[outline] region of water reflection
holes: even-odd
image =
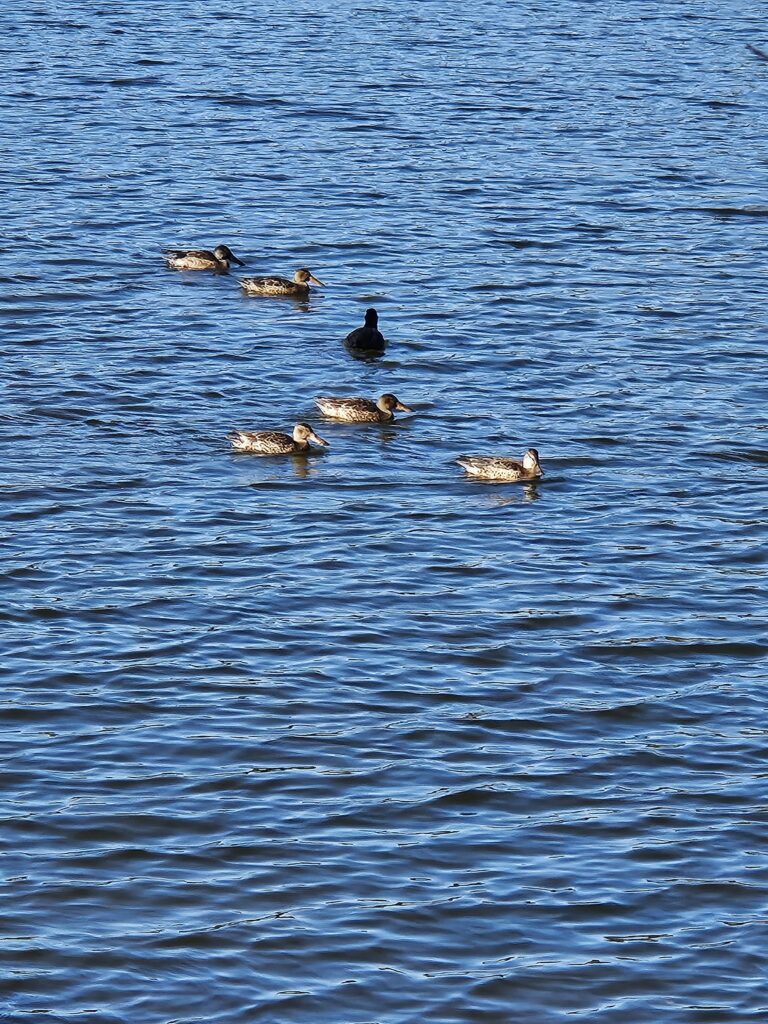
[[[344,346],[349,354],[354,358],[360,361],[367,362],[373,362],[382,357],[385,351],[386,343],[374,346],[363,346],[355,344],[345,338]]]
[[[494,505],[501,507],[503,506],[536,501],[540,498],[539,487],[537,482],[523,484],[522,488],[516,488],[514,492],[494,493],[489,495],[489,502]]]
[[[242,297],[248,301],[265,299],[272,300],[276,299],[282,302],[284,306],[288,306],[293,313],[300,313],[305,314],[316,311],[320,308],[320,304],[317,300],[322,296],[312,296],[308,299],[300,299],[289,296],[272,295],[268,296],[248,295],[244,293]]]
[[[398,438],[400,432],[398,429],[389,424],[378,425],[378,438],[382,447],[385,447]]]
[[[317,473],[317,469],[312,463],[311,457],[296,455],[290,457],[290,460],[294,474],[299,479],[305,479]],[[322,457],[322,453],[317,453]]]
[[[317,474],[317,466],[313,464],[315,459],[322,459],[325,455],[325,450],[312,450],[304,454],[282,455],[267,455],[251,452],[234,452],[228,453],[234,462],[242,460],[253,460],[260,466],[267,467],[271,472],[268,478],[279,483],[286,476],[281,467],[290,466],[293,473],[298,479],[304,479]],[[264,483],[265,476],[248,480],[245,486],[258,487]]]
[[[343,434],[336,435],[344,439],[339,441],[339,447],[347,448],[351,445],[367,445],[377,441],[384,447],[397,440],[402,441],[403,434],[401,426],[398,422],[392,423],[350,423],[326,417],[324,421],[329,424],[346,428]],[[318,452],[316,454],[321,455],[325,452]]]

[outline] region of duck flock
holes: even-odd
[[[236,429],[227,437],[235,451],[260,455],[301,455],[309,453],[311,444],[326,446],[327,442],[306,423],[296,423],[292,435],[272,430],[249,431]],[[314,402],[325,417],[346,422],[367,423],[388,423],[393,421],[395,411],[410,413],[414,411],[392,394],[386,392],[376,400],[358,397],[317,396]],[[460,456],[456,461],[470,476],[485,480],[500,481],[533,481],[543,476],[537,449],[529,448],[520,461],[504,456]],[[292,279],[276,276],[259,276],[240,279],[240,286],[247,295],[290,298],[306,301],[310,294],[310,284],[324,286],[307,268],[296,270]],[[167,250],[164,255],[167,266],[172,269],[185,271],[198,270],[228,273],[231,264],[246,265],[225,245],[219,245],[213,250]],[[384,353],[385,340],[378,328],[378,313],[372,308],[366,311],[364,325],[351,332],[344,341],[353,352],[372,355]]]

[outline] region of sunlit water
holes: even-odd
[[[768,47],[763,10],[744,4],[431,2],[354,5],[82,2],[21,5],[0,15],[3,126],[2,408],[4,593],[2,1021],[341,1024],[731,1023],[768,1020],[766,971],[765,628],[768,471],[766,321],[768,67],[745,44]],[[236,277],[168,272],[158,255],[164,246],[227,244],[258,274],[309,266],[326,284],[306,305],[242,297]],[[287,429],[307,419],[331,444],[309,460],[233,456],[224,437],[231,427]],[[316,393],[375,396],[389,390],[417,411],[382,429],[324,422],[311,402]],[[520,454],[536,445],[546,474],[537,487],[472,483],[452,461],[459,453]],[[355,360],[341,342],[373,304],[390,345],[380,360]]]

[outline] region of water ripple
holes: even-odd
[[[764,119],[766,80],[755,57],[765,30],[757,12],[648,5],[489,5],[444,4],[266,8],[163,1],[149,10],[108,4],[56,15],[38,5],[0,14],[6,156],[0,175],[6,194],[2,391],[4,712],[2,1005],[8,1020],[183,1021],[385,1024],[510,1020],[737,1024],[766,1018],[764,729],[765,473]],[[389,390],[417,411],[388,427],[321,422],[327,453],[288,461],[232,455],[224,437],[233,426],[288,429],[300,418],[320,424],[312,398],[321,393],[377,395]],[[162,248],[223,243],[248,262],[243,273],[287,273],[308,264],[328,286],[304,304],[246,299],[233,275],[175,274],[163,268]],[[463,452],[520,454],[535,444],[547,474],[535,487],[469,481],[453,461]],[[378,307],[387,350],[364,360],[342,344],[369,305]]]

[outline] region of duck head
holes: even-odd
[[[307,423],[297,423],[294,428],[293,433],[293,438],[297,443],[304,444],[311,441],[320,446],[327,446],[329,443],[317,435]]]
[[[544,475],[540,465],[538,450],[531,448],[525,452],[522,461],[523,469],[527,472],[539,477]]]
[[[393,394],[389,393],[384,393],[377,401],[378,408],[387,413],[392,413],[396,410],[411,413],[413,409],[404,404]]]
[[[378,324],[378,314],[375,308],[370,308],[366,310],[364,320],[366,327],[376,329]]]
[[[236,257],[229,247],[225,245],[218,245],[214,250],[214,255],[220,262],[227,263],[234,262],[241,266],[246,265],[243,261]]]
[[[294,275],[294,283],[301,285],[306,286],[311,282],[320,286],[324,286],[322,282],[313,275],[309,269],[305,268],[301,268],[296,271]]]

